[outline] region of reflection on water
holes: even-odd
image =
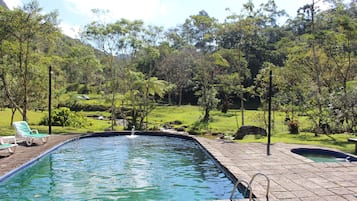
[[[207,200],[228,199],[233,185],[214,163],[194,142],[176,138],[133,135],[135,136],[126,136],[86,138],[66,144],[31,167],[21,172],[0,185],[0,192],[3,200]],[[236,193],[237,198],[241,198],[241,193]]]

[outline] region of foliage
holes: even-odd
[[[218,104],[219,100],[216,98],[217,94],[217,90],[213,87],[209,87],[211,88],[203,88],[195,93],[197,94],[195,95],[199,96],[198,100],[198,104],[201,105],[204,111],[204,116],[202,120],[202,121],[207,123],[210,119],[210,117],[209,112],[216,108]]]
[[[353,136],[349,134],[338,134],[332,135],[335,140],[323,135],[315,137],[313,133],[306,132],[302,132],[298,135],[289,135],[285,120],[285,113],[281,112],[282,113],[274,112],[275,124],[272,134],[272,143],[282,142],[282,143],[305,144],[309,144],[319,146],[324,146],[334,148],[351,153],[354,151],[354,145],[347,142],[347,138]],[[179,107],[175,106],[161,106],[154,109],[152,113],[149,116],[150,124],[153,127],[159,128],[163,125],[169,122],[180,122],[179,127],[187,127],[187,131],[193,128],[201,114],[199,107],[195,106],[183,106]],[[211,134],[223,133],[226,135],[230,135],[236,132],[239,127],[239,121],[237,126],[237,120],[239,116],[239,111],[235,110],[231,110],[226,114],[224,114],[219,111],[212,111],[213,120],[209,122],[209,125],[200,123],[195,125],[202,125],[200,130],[195,131],[200,134],[213,133]],[[54,126],[52,128],[53,132],[65,134],[74,133],[84,133],[98,131],[103,131],[109,127],[110,127],[110,121],[91,119],[92,124],[85,128],[64,127]],[[47,116],[47,113],[38,111],[37,112],[29,111],[29,123],[34,129],[38,129],[43,133],[47,132],[47,126],[39,126],[38,124],[44,116]],[[14,130],[10,125],[10,120],[7,118],[0,118],[0,135],[14,135]],[[256,120],[256,116],[262,114],[262,111],[253,111],[249,110],[245,112],[247,125],[263,126]],[[238,143],[256,142],[267,143],[267,137],[256,138],[253,136],[248,135],[241,141]],[[299,130],[305,130],[311,126],[307,118],[303,116],[296,117],[298,118],[301,129]],[[8,109],[0,110],[0,117],[8,117],[12,112]],[[93,113],[82,112],[88,116],[103,114],[101,112]],[[21,115],[17,114],[14,116],[16,121],[21,120]],[[122,130],[122,127],[116,127],[117,130]]]
[[[289,121],[288,122],[289,133],[291,134],[298,134],[299,132],[299,126],[297,121],[295,120],[291,120]]]
[[[62,108],[57,109],[53,110],[53,112],[51,115],[51,122],[53,126],[71,127],[78,128],[86,127],[86,126],[90,125],[90,121],[83,114],[76,112],[78,113],[71,112],[69,108],[62,107]],[[49,123],[48,115],[41,120],[40,125],[48,125]]]
[[[56,27],[57,23],[57,13],[41,14],[41,10],[37,1],[31,1],[23,6],[23,9],[5,10],[2,6],[0,9],[0,26],[2,30],[0,34],[1,46],[1,58],[0,79],[10,106],[18,111],[22,114],[23,120],[27,120],[27,112],[29,108],[41,107],[43,104],[43,99],[46,95],[45,87],[43,80],[46,80],[47,70],[46,66],[52,59],[50,56],[53,50],[53,44],[58,32]]]
[[[299,131],[308,130],[327,133],[356,132],[356,98],[357,62],[357,31],[356,2],[328,1],[332,7],[326,10],[319,9],[314,1],[300,8],[296,17],[288,19],[285,24],[277,23],[285,13],[277,8],[274,0],[270,0],[256,7],[253,1],[248,1],[240,13],[230,12],[223,24],[203,10],[195,15],[191,15],[181,25],[165,31],[162,27],[146,26],[141,20],[114,19],[109,22],[103,21],[103,13],[97,10],[98,18],[84,27],[80,40],[73,40],[59,33],[56,13],[43,14],[36,0],[25,5],[23,9],[8,10],[0,9],[0,92],[1,106],[11,108],[10,121],[15,120],[19,112],[25,120],[32,109],[47,109],[48,85],[48,65],[52,66],[53,107],[65,106],[70,108],[111,112],[111,130],[118,129],[115,125],[115,118],[121,116],[138,128],[159,127],[150,125],[151,114],[159,103],[170,105],[188,103],[201,106],[201,110],[195,111],[192,116],[186,116],[190,123],[183,121],[182,126],[202,133],[206,132],[215,133],[227,129],[220,121],[221,115],[227,115],[233,133],[239,124],[251,123],[251,113],[244,109],[245,102],[253,104],[255,109],[261,106],[262,112],[252,115],[259,118],[258,127],[267,125],[265,110],[269,75],[269,70],[273,70],[273,110],[284,114],[295,120],[299,120]],[[85,93],[98,98],[89,100],[79,100],[77,96]],[[241,106],[241,114],[232,114],[230,110]],[[226,114],[219,114],[218,107]],[[274,119],[274,126],[281,125]],[[101,122],[100,128],[108,126]],[[257,102],[248,102],[253,97]],[[238,115],[243,119],[238,121]]]
[[[357,93],[357,88],[349,90],[342,90],[338,92],[333,93],[329,96],[328,119],[330,124],[334,129],[333,133],[348,131],[352,133],[357,130],[357,99],[356,101]]]

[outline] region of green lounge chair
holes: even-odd
[[[16,140],[14,137],[14,144],[10,143],[5,143],[2,137],[0,137],[0,150],[7,149],[10,154],[11,152],[11,154],[15,152],[16,151],[16,147],[18,146],[16,142]]]
[[[34,141],[34,139],[41,139],[41,140],[43,144],[47,142],[49,137],[49,135],[47,134],[42,134],[38,133],[38,130],[31,130],[27,122],[25,121],[20,121],[16,122],[13,122],[13,127],[14,127],[16,131],[16,135],[25,139],[27,146],[31,146]]]

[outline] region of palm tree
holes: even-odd
[[[169,85],[166,81],[160,80],[156,77],[145,78],[145,75],[139,72],[130,72],[129,75],[131,81],[129,85],[129,89],[126,95],[127,100],[131,103],[131,111],[129,115],[131,118],[127,121],[129,121],[129,128],[135,125],[135,128],[142,129],[144,126],[144,122],[145,118],[148,123],[148,115],[155,107],[155,96],[162,98],[165,94]]]

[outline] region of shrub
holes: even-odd
[[[72,104],[68,102],[64,104],[59,104],[60,107],[65,107],[69,106],[70,110],[73,111],[108,111],[110,108],[110,106],[107,106],[99,104],[82,104],[78,103]]]
[[[297,121],[295,120],[291,120],[288,122],[288,126],[290,134],[298,134],[299,132],[299,126]]]
[[[89,120],[83,115],[79,113],[72,112],[69,108],[63,107],[61,107],[63,108],[55,109],[51,115],[51,119],[53,127],[54,126],[60,126],[64,127],[67,126],[79,128],[85,127],[90,124]],[[48,125],[48,117],[45,117],[41,120],[40,125]]]

